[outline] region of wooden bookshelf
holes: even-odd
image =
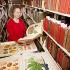
[[[58,56],[56,57],[55,61],[56,60],[56,62],[58,62],[59,64],[62,67],[62,69],[67,70],[70,68],[70,65],[69,65],[70,59],[69,59],[70,58],[70,52],[69,53],[70,49],[68,48],[68,46],[67,46],[67,49],[66,46],[65,47],[62,45],[62,43],[60,43],[50,35],[50,33],[49,33],[43,29],[44,33],[46,34],[46,37],[48,37],[56,45],[56,48],[51,48],[52,49],[52,51],[51,50],[49,52],[51,51],[51,55],[53,58],[55,58],[53,57],[54,54],[53,54],[54,52],[53,51],[56,51],[54,49],[57,49],[57,54],[56,55]],[[64,23],[68,25],[69,24],[70,25],[70,24],[69,24],[70,22],[67,20],[67,18],[69,19],[70,18],[70,14],[69,13],[65,13],[60,11],[56,11],[48,8],[37,7],[37,6],[24,5],[27,6],[27,8],[32,8],[33,10],[38,10],[38,13],[39,11],[46,12],[46,16],[47,16],[47,13],[53,14],[52,15],[49,15],[52,20],[52,18],[55,18],[56,20],[59,20],[61,21],[64,20],[65,22]],[[34,19],[34,18],[29,15],[29,14],[27,14],[33,21],[36,24],[38,23]],[[67,45],[70,45],[70,44],[68,44],[70,39],[68,39],[68,42]],[[47,49],[47,44],[46,47],[44,47],[45,50]],[[66,66],[65,67],[63,66],[66,63]],[[68,21],[68,24],[67,23],[66,21]],[[55,47],[54,45],[52,47]],[[61,22],[60,22],[61,25]],[[62,31],[62,28],[61,28]],[[52,16],[53,15],[53,17]],[[57,30],[59,30],[57,29]],[[59,56],[59,55],[61,55]],[[67,69],[67,68],[69,68]],[[60,17],[60,18],[59,17]],[[66,18],[66,19],[65,19]],[[68,27],[67,27],[68,28]],[[62,40],[61,41],[62,41]],[[48,49],[49,50],[49,49]],[[69,50],[68,49],[69,49]],[[59,57],[59,58],[58,57]]]
[[[44,29],[43,31],[47,34],[45,35],[49,36],[58,47],[59,48],[69,57],[70,57],[70,53],[64,48],[54,39],[53,38],[49,33],[48,35],[48,31],[47,33]],[[34,19],[27,14],[33,21],[36,25],[38,23],[34,21]]]
[[[44,30],[43,30],[52,40],[57,44],[55,45],[59,45],[58,46],[63,52],[67,54],[68,57],[70,57],[70,53],[58,43],[56,43],[58,42],[54,40],[53,37]]]

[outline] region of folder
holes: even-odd
[[[63,58],[63,54],[64,55],[61,49],[59,48],[58,47],[57,59],[57,61],[60,65],[61,66]]]
[[[66,46],[67,47],[65,47],[68,52],[70,52],[70,30],[69,28],[67,35]]]
[[[62,1],[64,0],[60,0],[60,11],[61,13],[65,13],[66,15],[66,10],[67,12],[66,7],[67,3],[66,5],[67,0]]]
[[[44,7],[45,5],[45,9],[48,9],[48,0],[45,0]]]
[[[48,32],[48,28],[49,20],[46,18],[44,18],[43,22],[43,26],[44,30]]]
[[[63,70],[69,70],[70,65],[69,60],[69,58],[65,55],[64,55],[61,66]]]

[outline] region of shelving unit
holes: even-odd
[[[50,36],[44,29],[43,31],[56,43],[56,45],[65,53],[66,53],[67,56],[70,57],[70,53],[64,48],[59,44],[58,45],[57,41],[54,40],[52,36]]]
[[[37,7],[34,7],[29,5],[25,5],[27,8],[28,10],[28,8],[32,8],[34,10],[38,10],[39,13],[39,11],[46,12],[47,13],[48,11],[51,15],[51,13],[55,15],[54,16],[53,19],[54,17],[57,21],[59,19],[57,17],[61,16],[59,17],[63,18],[70,18],[70,14],[66,14],[54,11],[50,10]],[[61,50],[64,56],[63,61],[64,59],[64,58],[68,58],[69,60],[70,56],[70,52],[65,48],[58,43],[50,34],[43,29],[43,30],[47,37],[48,37],[56,44],[56,48],[59,50]],[[28,13],[27,16],[29,16],[36,25],[38,23],[32,18],[34,17],[31,17]],[[43,47],[46,52],[47,48],[45,47]],[[63,19],[66,21],[68,19]],[[57,59],[56,62],[58,63]],[[51,16],[50,18],[52,19]],[[30,9],[30,10],[31,10],[32,9]],[[61,20],[62,20],[62,19],[61,18]],[[70,25],[70,24],[69,23],[69,25]],[[54,46],[53,45],[53,47],[54,47]],[[62,57],[62,56],[61,55],[61,57]],[[61,66],[61,65],[60,64],[60,66]]]
[[[41,44],[39,41],[39,40],[34,41],[38,43],[35,43],[37,44],[38,48],[41,48],[37,51],[41,51],[40,50],[42,51],[41,47],[43,48],[45,52],[41,53],[46,63],[48,63],[49,69],[52,70],[53,69],[58,70],[62,70],[62,69],[59,64],[54,61],[56,60],[54,60],[49,52],[45,46],[46,42],[46,41],[43,42],[45,43],[41,46]],[[38,23],[34,21],[32,17],[30,17],[27,13],[27,16],[31,18],[34,23],[36,24]],[[39,46],[38,44],[39,42],[40,44]],[[44,31],[44,30],[43,29],[43,31]],[[47,59],[48,58],[50,59]],[[50,62],[50,63],[49,64],[49,62]],[[53,63],[52,64],[52,62],[53,62]],[[52,65],[52,66],[51,67],[51,65]]]
[[[50,37],[60,49],[69,57],[70,57],[70,53],[58,43],[57,44],[57,40],[56,42],[50,34],[47,33],[49,32],[46,32],[43,28],[43,30],[46,34],[46,35]],[[31,17],[27,14],[33,21],[36,25],[38,23],[34,21],[32,17]]]

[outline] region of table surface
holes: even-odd
[[[48,66],[49,70],[63,70],[61,68],[55,61],[52,57],[48,50],[45,48],[47,50],[44,52],[35,52],[37,53],[33,52],[38,50],[37,49],[35,43],[34,42],[30,45],[29,46],[33,47],[33,49],[25,51],[26,52],[22,52],[23,55],[24,53],[26,54],[30,52],[35,54],[40,55],[42,56],[46,64],[48,64]],[[16,55],[21,54],[21,53],[20,52]],[[44,45],[43,44],[43,46],[44,46]],[[21,56],[22,56],[22,55],[21,55]]]

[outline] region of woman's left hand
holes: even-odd
[[[21,39],[18,39],[17,43],[19,44],[28,45],[32,43],[34,41],[31,39],[19,38]]]

